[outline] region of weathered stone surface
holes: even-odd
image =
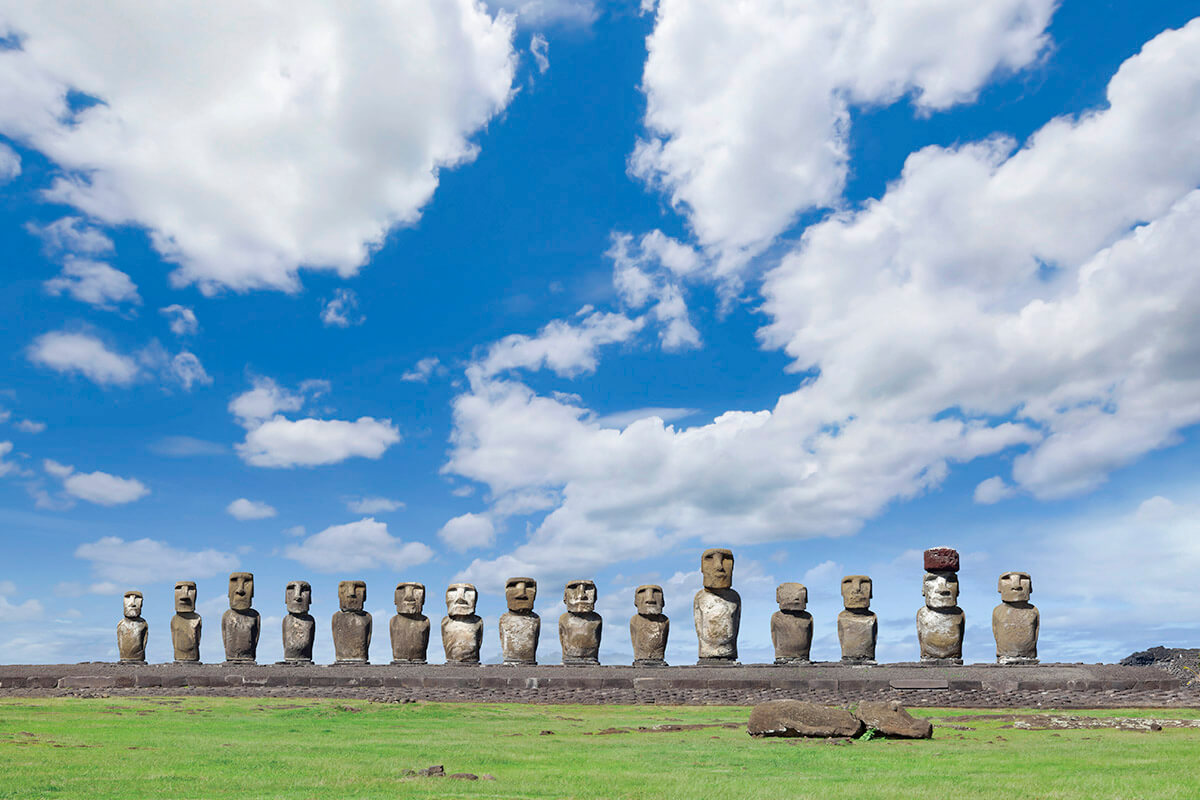
[[[960,563],[959,554],[955,549],[948,547],[937,547],[924,550],[924,567],[927,572],[942,571],[958,572]]]
[[[200,661],[200,643],[202,624],[201,616],[195,612],[197,596],[196,584],[192,581],[180,581],[175,584],[174,595],[176,613],[171,620],[170,626],[175,662],[180,663],[195,663]]]
[[[669,619],[662,613],[665,607],[664,593],[660,585],[642,585],[635,590],[635,606],[638,612],[630,619],[630,632],[634,655],[634,666],[666,666],[665,651],[669,635]]]
[[[965,615],[957,605],[959,586],[956,573],[948,569],[926,572],[923,589],[926,605],[918,611],[916,619],[918,639],[922,661],[943,661],[951,663],[961,663],[963,638],[965,629]]]
[[[145,652],[148,635],[148,624],[141,616],[143,597],[141,591],[131,590],[124,593],[123,601],[123,619],[118,623],[117,630],[118,650],[120,663],[145,663]]]
[[[699,664],[710,664],[722,662],[737,662],[737,640],[740,623],[741,600],[737,592],[731,588],[734,564],[733,554],[729,549],[711,548],[702,553],[701,568],[704,587],[694,597],[693,610],[694,620],[698,641]]]
[[[372,615],[364,610],[366,595],[366,583],[360,580],[339,581],[338,593],[340,610],[333,614],[331,623],[335,654],[335,664],[365,664],[369,662],[369,649],[373,624]]]
[[[510,665],[536,665],[537,648],[540,635],[540,617],[533,611],[537,588],[536,580],[526,577],[513,577],[506,581],[505,595],[508,611],[500,617],[498,626],[503,662]]]
[[[297,580],[288,583],[285,590],[285,603],[288,613],[282,620],[282,636],[284,663],[301,664],[312,663],[312,658],[316,626],[315,620],[308,612],[311,605],[311,587],[308,582]]]
[[[849,575],[842,578],[841,591],[845,610],[839,613],[837,620],[837,626],[842,655],[842,661],[852,663],[874,663],[878,628],[877,616],[868,609],[874,592],[871,577],[864,575]]]
[[[748,724],[748,734],[757,737],[856,737],[863,729],[863,724],[855,715],[844,709],[826,707],[798,700],[774,700],[754,706]]]
[[[254,592],[254,583],[253,574],[248,572],[235,572],[230,575],[228,592],[230,609],[224,612],[222,619],[222,636],[227,662],[242,663],[255,663],[257,647],[261,630],[260,614],[251,608]]]
[[[441,622],[441,632],[446,661],[450,663],[465,664],[478,664],[483,634],[483,622],[475,613],[478,594],[475,586],[467,583],[455,583],[448,587],[446,593],[447,614]]]
[[[882,735],[892,738],[927,739],[932,737],[933,726],[929,720],[913,718],[898,702],[868,702],[861,702],[854,711],[854,715],[861,721],[866,728],[872,728]]]
[[[1006,572],[999,577],[998,588],[1003,603],[995,607],[992,617],[992,627],[997,647],[997,662],[1003,664],[1037,664],[1037,642],[1040,625],[1040,612],[1029,601],[1032,591],[1032,582],[1027,572]]]
[[[592,580],[579,579],[567,582],[564,592],[564,602],[569,610],[560,616],[558,625],[563,665],[594,665],[599,663],[598,656],[602,631],[602,618],[594,610],[597,594],[596,586]]]
[[[777,599],[780,609],[772,615],[770,629],[775,652],[775,664],[803,664],[809,662],[813,630],[812,616],[806,611],[807,597],[807,589],[803,584],[790,582],[781,584],[777,588]]]
[[[397,585],[394,595],[394,600],[397,613],[390,621],[389,629],[393,655],[393,664],[421,664],[426,663],[431,624],[429,620],[422,612],[425,599],[425,587],[422,583],[402,582]]]

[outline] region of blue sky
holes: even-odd
[[[364,578],[377,630],[371,658],[385,662],[392,589],[402,579],[426,583],[430,618],[442,616],[441,588],[455,579],[478,583],[487,659],[496,659],[504,577],[529,574],[540,581],[541,661],[559,660],[553,625],[566,579],[595,578],[606,623],[601,659],[627,664],[634,586],[661,582],[673,625],[669,661],[695,660],[690,604],[704,547],[732,547],[743,609],[742,660],[770,661],[769,619],[778,582],[804,581],[816,623],[813,657],[835,660],[839,577],[872,574],[882,660],[915,660],[923,548],[958,547],[968,661],[993,660],[989,617],[1002,571],[1030,571],[1043,621],[1043,661],[1111,661],[1151,644],[1193,645],[1198,632],[1200,320],[1200,25],[1190,4],[1030,0],[768,3],[415,0],[366,3],[349,16],[314,1],[255,16],[236,3],[176,7],[158,17],[115,3],[0,3],[0,242],[6,255],[0,310],[0,663],[113,659],[123,589],[143,590],[152,661],[169,659],[173,582],[196,579],[206,628],[201,657],[218,661],[227,572],[253,570],[265,629],[259,660],[277,659],[285,582],[309,579],[319,620],[336,610],[336,581]],[[322,623],[316,657],[333,658]]]

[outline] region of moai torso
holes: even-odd
[[[179,612],[174,615],[170,625],[174,655],[174,661],[179,662],[198,662],[200,658],[199,648],[201,635],[202,623],[200,615],[194,612]]]
[[[282,621],[282,635],[284,658],[285,662],[307,663],[312,661],[316,626],[315,618],[307,613],[300,612],[286,614]]]
[[[737,640],[740,623],[740,597],[737,592],[731,589],[701,589],[694,597],[694,616],[696,632],[698,638],[700,659],[717,659],[733,661],[737,659]]]
[[[594,612],[573,612],[567,611],[559,617],[559,634],[563,663],[578,665],[599,664],[598,658],[602,629],[602,620],[600,615]]]
[[[663,614],[649,615],[635,614],[630,621],[630,632],[636,666],[665,665],[665,652],[669,635],[669,619]]]
[[[1001,575],[997,586],[1003,602],[994,609],[992,617],[992,627],[996,643],[997,661],[1002,664],[1026,664],[1037,663],[1037,642],[1040,625],[1039,611],[1029,601],[1032,590],[1032,582],[1027,572],[1009,572]]]
[[[483,624],[480,616],[472,615],[450,616],[444,617],[441,623],[441,634],[447,663],[471,664],[479,664],[483,632]]]
[[[536,657],[538,642],[540,635],[540,617],[532,611],[524,612],[507,611],[499,618],[499,634],[504,664],[536,664]]]
[[[876,614],[864,609],[846,609],[839,613],[837,620],[837,626],[843,662],[874,662],[878,627]]]
[[[933,609],[924,606],[917,613],[917,630],[922,660],[962,660],[962,646],[965,628],[965,613],[960,609]]]
[[[426,663],[431,624],[429,618],[421,614],[413,615],[395,614],[392,618],[389,626],[393,657],[393,663]]]
[[[259,613],[253,609],[237,610],[231,608],[225,611],[222,617],[222,635],[227,662],[255,662],[261,622]]]
[[[805,663],[809,661],[813,630],[812,615],[806,611],[792,612],[780,610],[773,613],[771,620],[771,635],[775,653],[776,664]]]
[[[373,622],[371,614],[362,610],[336,611],[332,618],[332,632],[335,650],[335,658],[336,662],[367,663],[369,659],[369,649]]]
[[[118,624],[117,631],[119,658],[122,663],[144,663],[146,646],[148,635],[148,625],[144,619],[139,618],[123,618]]]

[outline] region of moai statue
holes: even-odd
[[[455,583],[448,586],[446,593],[447,616],[441,621],[441,632],[446,661],[450,664],[479,664],[483,632],[483,624],[481,618],[475,614],[477,599],[477,588],[471,583]]]
[[[773,614],[771,620],[771,636],[775,651],[775,664],[781,665],[809,664],[813,630],[812,615],[806,611],[807,599],[807,589],[803,584],[788,582],[777,586],[776,598],[780,610]]]
[[[693,605],[695,626],[699,645],[699,665],[737,664],[737,639],[740,622],[741,601],[738,593],[731,588],[734,563],[734,557],[729,549],[711,548],[703,552],[701,563],[703,587],[695,596]]]
[[[847,663],[874,664],[878,627],[877,617],[869,608],[873,589],[871,577],[864,575],[850,575],[843,578],[841,584],[841,592],[844,604],[844,610],[838,614],[837,627],[842,653],[842,661]]]
[[[315,637],[316,620],[308,613],[311,605],[311,587],[308,582],[296,580],[287,583],[285,591],[285,603],[288,614],[282,619],[282,638],[284,658],[283,664],[311,664],[313,660],[313,649]]]
[[[499,618],[499,633],[504,665],[536,665],[537,648],[540,632],[540,617],[533,611],[537,588],[536,580],[526,577],[513,577],[506,580],[505,594],[508,611]]]
[[[142,664],[146,662],[145,653],[148,634],[148,625],[141,615],[143,604],[143,595],[141,591],[131,590],[124,593],[123,601],[123,619],[118,623],[117,630],[118,651],[120,663],[129,663]]]
[[[251,608],[254,592],[253,574],[248,572],[235,572],[230,575],[228,593],[230,608],[224,612],[222,619],[222,634],[227,663],[255,663],[261,623],[259,613]]]
[[[397,613],[391,620],[389,626],[393,657],[392,664],[426,664],[430,630],[430,620],[422,614],[425,597],[425,587],[422,583],[402,582],[395,587],[394,600]]]
[[[201,636],[202,620],[196,609],[197,592],[196,583],[192,581],[178,581],[174,589],[174,599],[176,613],[171,620],[170,627],[174,652],[174,662],[179,663],[196,663],[200,661],[199,649]]]
[[[993,611],[992,626],[997,648],[997,662],[1001,664],[1037,664],[1037,644],[1040,622],[1039,610],[1028,601],[1032,592],[1032,583],[1029,574],[1024,572],[1006,572],[999,577],[998,588],[1002,601]]]
[[[962,664],[962,646],[965,628],[965,614],[957,605],[959,586],[957,575],[959,567],[959,555],[956,550],[946,547],[927,549],[924,554],[925,575],[923,585],[925,606],[918,611],[916,620],[921,660]]]
[[[669,633],[669,620],[663,613],[665,605],[662,587],[657,585],[642,585],[635,590],[635,605],[638,612],[630,620],[630,632],[634,655],[634,666],[658,667],[667,665],[665,661],[665,654]]]
[[[335,664],[344,665],[359,665],[369,663],[369,649],[372,631],[372,615],[364,610],[366,595],[366,583],[361,580],[339,581],[338,590],[339,606],[340,610],[332,615],[332,633],[335,652]]]
[[[564,601],[568,610],[559,617],[559,635],[562,652],[562,664],[572,666],[584,666],[597,665],[602,631],[602,617],[594,611],[597,595],[596,585],[592,580],[579,579],[567,582],[564,591]]]

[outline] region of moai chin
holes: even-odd
[[[661,585],[642,585],[635,590],[635,605],[637,612],[630,620],[630,632],[634,655],[634,666],[658,667],[666,666],[665,654],[669,633],[669,620],[663,613],[665,606],[664,595]]]
[[[925,576],[922,590],[926,605],[918,611],[916,621],[921,661],[962,664],[962,646],[965,627],[965,614],[957,605],[959,586],[957,574],[959,567],[959,557],[956,550],[946,547],[927,549],[924,555]]]
[[[786,582],[777,587],[776,599],[780,610],[773,614],[771,620],[771,635],[775,653],[775,665],[792,665],[809,663],[813,631],[812,615],[806,611],[807,599],[807,589],[802,583]]]
[[[196,663],[200,661],[200,645],[202,622],[200,615],[196,612],[197,590],[195,581],[178,581],[174,588],[175,614],[172,618],[170,626],[175,663]]]
[[[392,664],[424,664],[427,660],[427,651],[430,633],[430,620],[422,614],[426,591],[424,584],[413,582],[401,582],[395,587],[394,600],[397,613],[390,621],[389,628],[393,657]]]
[[[287,584],[285,590],[285,604],[287,612],[282,621],[282,636],[284,659],[282,664],[312,664],[316,624],[315,619],[308,613],[311,606],[311,586],[307,581],[295,580]]]
[[[369,663],[369,649],[372,631],[372,616],[364,610],[366,595],[366,583],[361,580],[347,580],[338,583],[339,611],[333,614],[331,622],[333,640],[335,651],[335,665],[360,665]]]
[[[1001,664],[1037,664],[1037,642],[1040,624],[1039,610],[1029,602],[1032,591],[1032,582],[1028,573],[1015,571],[1002,574],[997,583],[1002,602],[993,611],[992,626],[997,648],[997,662]]]
[[[739,594],[731,588],[734,563],[733,553],[729,549],[713,548],[704,551],[701,561],[703,588],[695,594],[693,607],[695,627],[699,644],[699,665],[728,665],[737,663],[737,639],[740,622],[741,603]]]
[[[540,634],[540,617],[533,611],[537,588],[536,580],[526,577],[511,577],[506,581],[505,594],[508,611],[499,618],[499,634],[504,665],[536,665],[537,646]]]
[[[144,664],[146,660],[145,653],[148,636],[148,623],[142,618],[143,596],[142,591],[130,590],[123,595],[123,619],[118,623],[117,630],[118,650],[120,663]]]
[[[222,635],[227,663],[255,663],[261,623],[260,614],[251,607],[254,594],[254,581],[253,574],[248,572],[235,572],[230,575],[228,593],[230,608],[222,615]]]
[[[572,666],[599,665],[599,652],[602,630],[602,617],[594,611],[597,595],[596,585],[592,580],[578,579],[567,582],[564,591],[564,601],[568,610],[559,617],[559,635],[562,652],[562,664]]]
[[[447,616],[441,621],[441,633],[447,664],[479,664],[483,632],[483,621],[475,614],[478,594],[475,585],[467,583],[455,583],[448,586],[446,593]]]
[[[837,625],[843,663],[874,664],[878,629],[877,616],[868,608],[874,592],[871,577],[864,575],[849,575],[842,578],[841,587],[844,609],[838,616]]]

